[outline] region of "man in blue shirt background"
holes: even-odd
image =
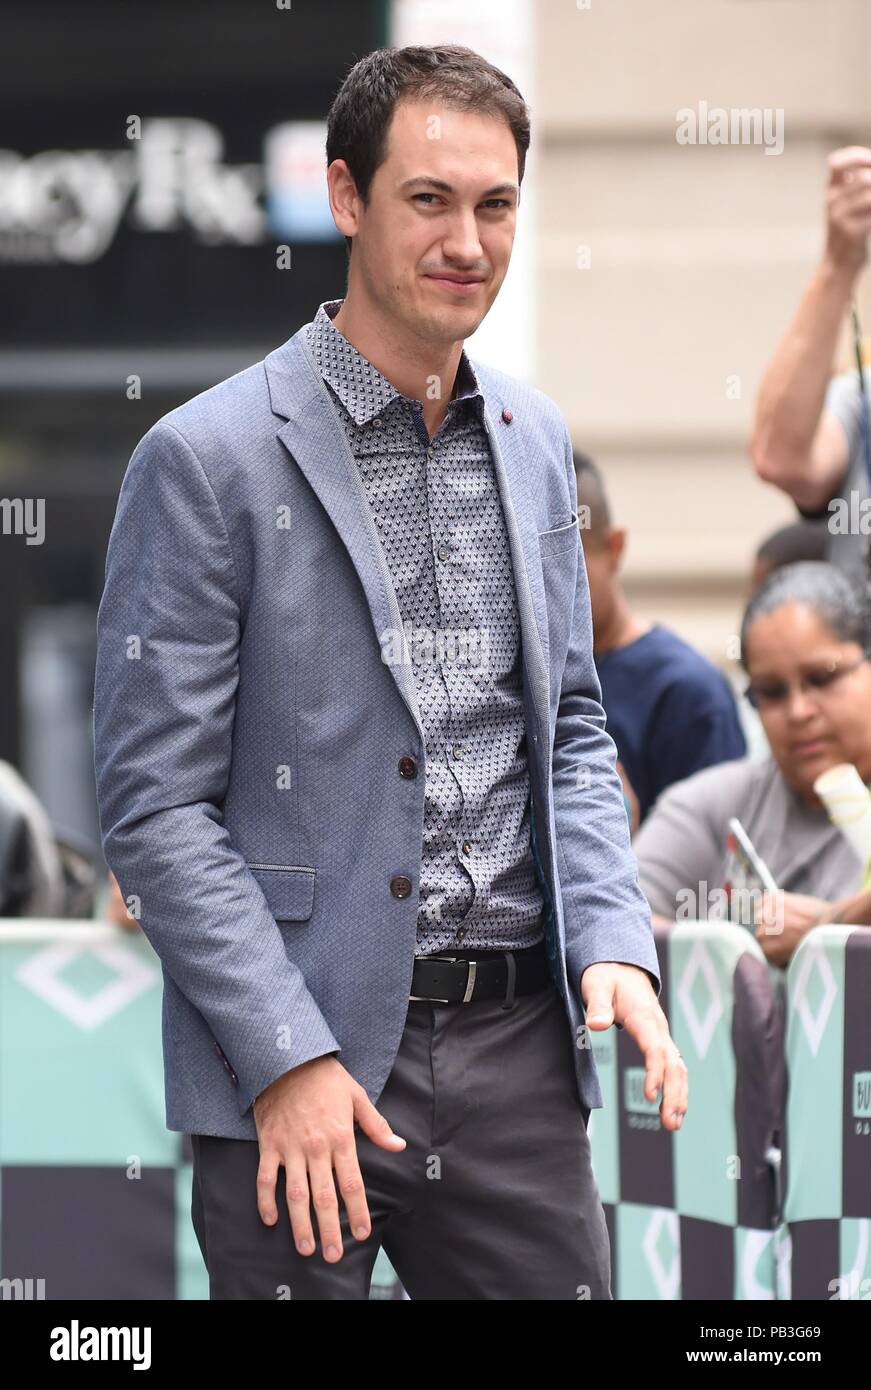
[[[645,623],[632,613],[618,575],[626,541],[626,529],[614,525],[601,473],[588,455],[574,451],[579,507],[579,516],[589,583],[594,635],[594,657],[601,685],[608,730],[615,741],[623,771],[637,800],[639,824],[664,788],[707,766],[746,755],[746,745],[730,684],[724,673],[677,634],[658,623]]]

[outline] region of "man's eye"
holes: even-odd
[[[512,206],[507,199],[492,198],[484,201],[482,206],[489,210],[498,210]],[[439,196],[432,193],[422,192],[412,196],[413,200],[426,199],[430,199],[434,200]],[[427,203],[426,206],[432,206],[432,203]]]
[[[808,684],[815,688],[822,688],[833,682],[837,677],[839,673],[837,670],[834,671],[827,669],[812,671],[807,673],[805,678]]]

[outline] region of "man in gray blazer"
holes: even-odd
[[[104,848],[128,904],[163,962],[167,1127],[193,1135],[193,1218],[215,1298],[363,1299],[382,1244],[411,1298],[610,1298],[610,1249],[585,1131],[591,1109],[602,1104],[588,1030],[622,1025],[642,1050],[650,1101],[662,1090],[662,1125],[677,1130],[686,1108],[686,1074],[660,1006],[658,966],[594,667],[570,435],[556,405],[540,391],[467,357],[462,344],[487,314],[508,269],[529,132],[528,111],[510,79],[468,49],[448,47],[374,51],[351,69],[328,115],[327,174],[333,218],[352,248],[346,298],[323,301],[313,319],[262,361],[169,412],[142,438],[128,465],[112,530],[100,613],[95,698],[95,759]]]

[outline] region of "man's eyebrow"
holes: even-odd
[[[430,176],[414,176],[403,181],[399,186],[399,190],[404,190],[415,184],[425,184],[432,188],[448,193],[455,193],[455,188],[446,181]],[[516,195],[520,192],[518,186],[515,182],[506,182],[494,186],[482,193],[482,197],[488,198],[505,193],[512,193]]]

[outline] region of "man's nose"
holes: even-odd
[[[444,253],[455,265],[473,273],[483,272],[481,265],[483,257],[480,234],[474,209],[456,209],[451,217],[443,242]]]

